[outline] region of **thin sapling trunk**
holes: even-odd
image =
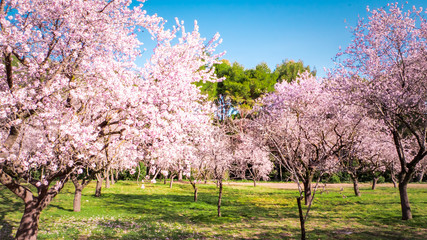
[[[190,180],[190,182],[193,188],[194,192],[194,202],[197,202],[198,198],[198,189],[196,185],[196,180]]]
[[[218,203],[217,207],[218,217],[221,217],[221,206],[222,196],[223,186],[222,179],[220,180],[218,180],[219,190]]]
[[[299,213],[300,222],[301,230],[301,240],[305,240],[306,239],[305,222],[303,213],[301,199],[302,201],[302,196],[298,197],[297,196],[297,201]]]
[[[320,177],[319,177],[316,182],[316,184],[314,188],[313,193],[310,199],[310,201],[307,205],[307,209],[304,217],[303,212],[301,201],[303,197],[301,189],[299,185],[300,196],[298,197],[297,198],[297,202],[299,214],[300,223],[301,231],[301,240],[305,240],[306,238],[306,233],[305,224],[307,220],[316,192],[318,185],[320,181]]]
[[[175,175],[171,175],[170,184],[170,186],[168,187],[172,188]]]

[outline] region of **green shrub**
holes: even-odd
[[[377,183],[385,183],[385,177],[384,176],[380,176],[378,179]]]
[[[330,177],[328,182],[331,183],[339,183],[341,182],[340,178],[341,177],[335,174]]]

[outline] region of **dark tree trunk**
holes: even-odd
[[[97,182],[95,192],[95,197],[99,197],[101,196],[102,184],[103,179],[102,177],[98,177],[97,175]]]
[[[407,191],[407,186],[408,182],[404,181],[400,181],[399,184],[399,190],[401,203],[402,215],[402,220],[407,220],[412,219],[412,215],[409,201]]]
[[[413,177],[415,173],[415,169],[417,165],[427,154],[426,150],[424,145],[419,145],[420,149],[419,149],[417,154],[408,164],[406,161],[403,149],[401,142],[401,137],[397,131],[392,131],[393,137],[395,144],[400,163],[400,171],[398,176],[399,184],[398,184],[401,203],[402,216],[402,220],[408,220],[412,219],[412,215],[409,201],[407,191],[407,186]],[[424,131],[423,139],[424,141],[425,136],[425,132]]]
[[[305,222],[303,214],[301,201],[302,197],[298,197],[297,200],[298,207],[299,213],[300,222],[301,230],[301,240],[305,240],[306,239]]]
[[[194,202],[197,202],[198,198],[198,189],[196,185],[197,184],[197,180],[192,180],[190,177],[190,183],[192,186],[194,190]]]
[[[373,179],[372,190],[375,190],[376,188],[376,187],[379,177],[374,177]]]
[[[50,182],[46,185],[42,185],[36,188],[39,196],[35,197],[30,189],[19,184],[19,182],[14,180],[11,176],[6,173],[0,168],[0,182],[6,187],[10,190],[16,195],[24,201],[25,208],[24,209],[24,213],[22,217],[16,234],[14,239],[25,240],[35,240],[37,237],[39,220],[41,212],[52,200],[59,192],[63,187],[68,180],[69,176],[69,171],[57,172],[56,174],[57,182],[54,187],[49,189]]]
[[[361,195],[359,188],[358,181],[358,177],[356,176],[350,175],[353,182],[353,185],[355,196],[360,197]]]
[[[312,179],[310,176],[308,179],[304,179],[303,183],[304,189],[304,199],[306,207],[310,203],[312,195]]]
[[[36,199],[29,203],[25,204],[25,208],[23,216],[22,216],[20,224],[16,234],[15,237],[16,240],[36,240],[37,238],[39,220],[41,212],[41,208],[37,206]]]
[[[254,187],[256,187],[256,182],[255,178],[253,179]]]
[[[217,207],[218,217],[221,217],[221,207],[222,195],[223,187],[222,180],[220,180],[218,181],[219,187],[219,192],[218,203]]]

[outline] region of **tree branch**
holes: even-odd
[[[21,185],[15,181],[12,177],[3,171],[3,169],[0,169],[0,182],[16,195],[20,198],[26,203],[32,201],[33,199],[33,195],[30,189]]]

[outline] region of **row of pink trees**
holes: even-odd
[[[412,219],[412,215],[407,192],[407,185],[414,175],[418,166],[427,154],[426,143],[427,139],[427,76],[427,21],[425,16],[426,10],[414,8],[406,11],[403,6],[396,4],[389,4],[388,9],[368,10],[370,15],[367,20],[361,19],[358,25],[353,30],[353,42],[343,51],[338,54],[338,65],[329,77],[334,84],[334,88],[340,92],[346,102],[356,104],[365,109],[373,117],[379,120],[386,125],[389,135],[393,141],[399,162],[398,178],[402,212],[402,220]]]
[[[130,8],[130,1],[123,0],[109,1],[102,0],[84,1],[0,1],[0,23],[1,27],[0,48],[1,53],[0,110],[1,133],[0,138],[0,182],[24,201],[25,210],[16,235],[16,239],[36,239],[40,213],[59,192],[71,176],[114,168],[132,168],[140,156],[181,138],[180,125],[185,125],[186,113],[196,111],[197,102],[203,99],[192,82],[203,80],[208,81],[215,80],[211,66],[217,56],[213,54],[218,35],[207,45],[199,35],[197,24],[193,32],[186,32],[180,22],[171,30],[165,29],[163,20],[159,17],[146,15],[141,6]],[[157,43],[152,57],[143,68],[138,70],[133,62],[140,53],[139,48],[141,44],[136,37],[136,31],[146,29]],[[31,184],[37,191],[32,191],[25,183]],[[172,42],[180,36],[176,44]]]
[[[399,165],[398,176],[402,210],[402,219],[407,220],[412,218],[407,191],[407,185],[417,171],[422,172],[422,162],[426,155],[427,127],[427,62],[425,57],[427,52],[427,23],[424,10],[414,8],[405,12],[402,7],[392,3],[387,10],[381,9],[370,11],[370,16],[367,21],[362,19],[354,30],[354,38],[352,44],[344,51],[337,55],[338,65],[329,75],[327,79],[318,80],[306,74],[301,75],[294,83],[277,84],[274,93],[267,95],[262,101],[258,116],[253,123],[264,138],[275,158],[290,171],[295,180],[303,182],[306,204],[310,201],[311,189],[311,181],[314,175],[333,171],[340,162],[342,167],[352,173],[356,195],[357,176],[356,172],[362,169],[373,172],[382,172],[387,167],[393,170]],[[389,149],[395,148],[394,155]]]

